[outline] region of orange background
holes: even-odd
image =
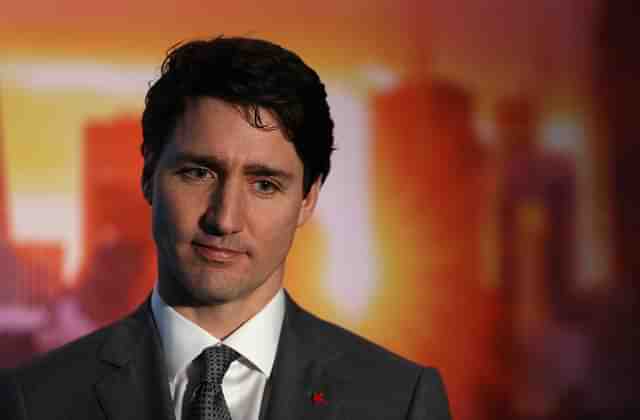
[[[320,214],[298,236],[289,263],[286,286],[303,306],[418,362],[439,367],[444,377],[456,419],[498,418],[496,406],[527,392],[510,390],[514,367],[505,363],[505,346],[500,340],[505,318],[511,314],[500,275],[499,215],[494,207],[499,200],[502,148],[495,109],[504,98],[518,97],[535,104],[539,118],[535,134],[542,149],[562,155],[575,164],[577,184],[576,226],[581,245],[566,255],[577,253],[577,273],[569,287],[582,297],[603,290],[609,264],[607,234],[589,197],[596,195],[592,139],[590,82],[593,29],[599,7],[595,1],[377,1],[275,2],[219,4],[192,0],[159,2],[118,0],[101,4],[70,0],[37,2],[27,0],[3,5],[0,20],[0,131],[5,219],[5,244],[19,262],[4,278],[22,279],[17,287],[6,280],[4,298],[7,307],[50,308],[69,296],[79,299],[88,323],[82,323],[65,338],[96,327],[134,308],[146,296],[154,280],[153,246],[148,236],[148,209],[138,188],[140,129],[138,123],[146,87],[155,78],[166,49],[178,41],[222,34],[267,38],[299,53],[325,80],[337,125],[338,162],[322,193]],[[548,306],[532,304],[546,321],[554,319]],[[513,246],[533,243],[533,237],[523,234]],[[339,261],[337,249],[342,240],[348,261]],[[44,339],[37,352],[61,343]],[[44,328],[34,320],[33,331]],[[351,224],[355,232],[343,232]]]

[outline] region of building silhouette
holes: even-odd
[[[150,210],[142,195],[140,187],[140,176],[143,162],[139,150],[142,136],[139,119],[122,116],[111,120],[91,121],[86,125],[83,147],[83,230],[84,258],[79,278],[80,288],[79,295],[85,309],[92,319],[100,323],[107,322],[117,318],[132,309],[144,299],[151,289],[155,276],[154,247],[151,234]]]
[[[472,94],[453,82],[441,80],[418,80],[405,82],[374,97],[372,123],[374,146],[375,224],[379,243],[385,245],[379,251],[388,266],[399,266],[404,274],[393,273],[393,283],[402,282],[405,293],[402,297],[403,313],[417,313],[424,322],[424,329],[408,338],[418,349],[415,358],[437,365],[442,370],[456,419],[482,419],[483,392],[487,380],[494,377],[488,337],[491,330],[492,300],[482,278],[481,236],[485,209],[487,202],[484,177],[485,153],[473,128],[474,107]],[[386,244],[398,244],[394,248]]]
[[[14,251],[22,267],[22,282],[25,295],[21,300],[30,305],[45,305],[51,302],[64,292],[66,287],[63,280],[63,265],[64,251],[62,245],[56,242],[21,242],[13,244]]]
[[[545,149],[539,139],[540,109],[527,97],[507,97],[498,102],[496,109],[497,148],[499,157],[497,206],[498,280],[504,311],[499,321],[498,345],[502,351],[502,362],[510,383],[505,418],[522,419],[536,418],[552,420],[563,407],[565,399],[579,387],[589,347],[580,320],[581,309],[576,294],[576,236],[577,196],[575,163],[570,157]]]
[[[537,306],[528,305],[528,311],[545,311],[546,314],[521,314],[526,317],[547,316],[560,319],[572,317],[571,299],[575,283],[576,223],[577,208],[576,197],[576,175],[575,164],[569,157],[545,150],[539,143],[537,130],[539,122],[538,110],[525,98],[507,98],[498,104],[496,115],[499,148],[501,152],[501,179],[499,212],[500,240],[502,250],[500,283],[509,290],[509,299],[525,298],[523,293],[530,298],[539,293]]]
[[[600,233],[611,246],[611,271],[605,283],[607,289],[594,309],[596,334],[596,357],[589,374],[594,378],[591,391],[585,399],[592,418],[640,419],[640,401],[636,392],[640,387],[640,364],[637,359],[640,352],[640,330],[637,323],[640,318],[640,289],[637,284],[640,273],[640,252],[637,245],[640,228],[640,190],[637,183],[640,158],[639,138],[640,126],[637,115],[637,103],[640,96],[640,79],[636,76],[640,70],[640,56],[637,52],[637,40],[640,33],[639,20],[640,4],[632,1],[604,2],[594,37],[595,47],[594,95],[596,112],[593,116],[600,126],[598,136],[591,146],[592,155],[598,157],[596,164],[596,179],[598,206],[598,224]]]

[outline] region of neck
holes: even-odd
[[[193,322],[213,336],[221,340],[228,336],[263,309],[273,298],[281,288],[281,282],[273,281],[268,281],[244,296],[239,296],[226,301],[218,301],[208,304],[181,298],[175,294],[171,287],[166,287],[166,283],[160,281],[158,285],[158,291],[164,302],[186,318]]]
[[[245,302],[235,301],[207,306],[174,306],[174,309],[183,316],[196,324],[218,339],[223,340],[263,309],[277,293],[278,288],[268,295],[266,295],[261,299],[252,299]]]

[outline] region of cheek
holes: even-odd
[[[153,210],[153,231],[155,239],[159,243],[171,243],[179,241],[182,239],[190,240],[193,231],[197,226],[198,217],[195,210],[195,206],[191,206],[184,200],[169,192],[163,191],[159,191],[154,195]]]
[[[298,218],[298,213],[295,208],[283,213],[281,208],[276,211],[262,211],[252,218],[254,221],[254,232],[253,236],[258,240],[262,242],[263,251],[272,254],[286,254],[291,244],[296,230]]]

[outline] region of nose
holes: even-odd
[[[211,194],[206,212],[201,219],[201,227],[204,232],[211,235],[222,236],[233,234],[242,231],[245,219],[245,201],[241,186],[229,181],[221,183]]]

